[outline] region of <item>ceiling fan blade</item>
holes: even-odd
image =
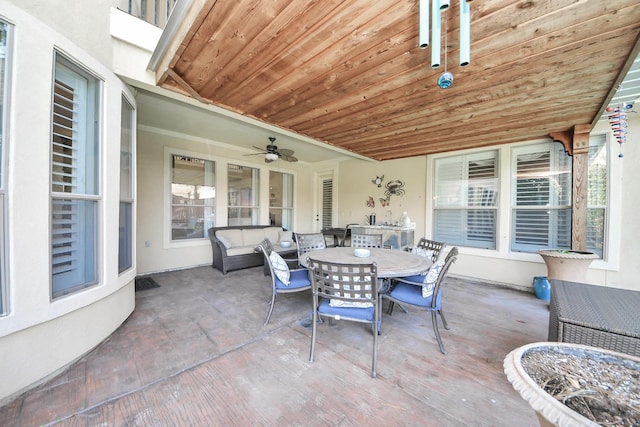
[[[290,155],[283,155],[281,152],[280,158],[288,162],[296,162],[299,160],[295,157]]]
[[[253,146],[253,148],[259,151],[263,154],[267,154],[266,153],[265,149],[261,147]]]
[[[262,152],[260,153],[254,153],[244,154],[244,156],[249,156],[260,155],[264,155],[267,153]]]
[[[289,149],[281,149],[277,151],[280,153],[278,154],[288,156],[293,156],[294,152],[293,150]]]

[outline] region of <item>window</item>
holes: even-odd
[[[228,164],[228,225],[259,225],[259,220],[258,192],[259,184],[259,170],[255,168],[230,164]]]
[[[512,186],[512,235],[511,250],[523,252],[534,252],[543,248],[571,248],[571,192],[572,188],[571,157],[566,154],[562,145],[555,143],[546,143],[516,148],[512,152],[512,169],[513,173]]]
[[[216,189],[215,184],[215,162],[187,156],[173,154],[172,158],[171,193],[171,224],[172,240],[204,239],[209,228],[214,226]]]
[[[588,200],[587,205],[588,209],[587,228],[587,250],[597,254],[603,259],[605,249],[605,224],[607,220],[608,180],[607,182],[608,168],[608,159],[606,139],[605,135],[595,135],[590,138],[588,170]]]
[[[479,153],[438,159],[435,162],[434,239],[439,241],[443,241],[450,245],[459,245],[482,248],[496,249],[496,227],[498,184],[497,170],[498,156],[497,151]]]
[[[51,193],[52,297],[55,298],[87,287],[97,283],[97,243],[100,163],[99,159],[100,83],[96,78],[57,53],[55,57],[55,74],[53,90],[51,148]]]
[[[133,154],[134,128],[134,110],[123,95],[121,107],[121,141],[120,164],[120,194],[119,217],[119,237],[118,270],[120,273],[132,267],[133,263]]]
[[[281,226],[286,229],[291,230],[293,225],[292,223],[293,217],[293,175],[279,172],[270,171],[270,180],[269,209],[270,225]]]
[[[6,157],[8,137],[9,109],[9,86],[10,80],[12,36],[12,26],[4,22],[0,21],[0,315],[6,314],[8,310],[7,305],[7,290],[6,253],[5,230],[7,226],[5,218],[6,202],[6,190],[7,186],[6,179]]]

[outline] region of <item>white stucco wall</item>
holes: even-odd
[[[0,0],[0,16],[15,26],[11,85],[10,120],[8,146],[7,189],[8,253],[7,260],[8,282],[8,313],[0,319],[0,402],[54,373],[92,349],[120,325],[134,309],[133,283],[135,268],[118,275],[120,120],[121,100],[124,92],[135,103],[132,95],[101,58],[93,57],[92,52],[102,50],[82,47],[87,41],[84,36],[90,29],[101,28],[109,17],[108,8],[96,27],[85,21],[77,21],[86,28],[67,31],[70,38],[32,16],[44,16],[53,22],[63,11],[63,7],[47,16],[50,7],[44,7],[46,2],[12,2]],[[93,287],[52,301],[50,295],[50,152],[52,82],[54,53],[56,48],[103,80],[101,146],[101,199],[99,211],[98,249],[99,283]],[[109,42],[108,30],[101,38],[101,45]],[[62,31],[65,27],[64,19],[55,26]],[[86,8],[103,5],[98,2]],[[21,6],[34,8],[28,11]]]
[[[65,2],[46,0],[4,0],[14,4],[58,33],[63,34],[81,49],[91,53],[94,58],[104,64],[111,64],[112,48],[108,40],[109,32],[109,13],[111,7],[116,4],[117,0],[63,1]]]

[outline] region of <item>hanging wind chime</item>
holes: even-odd
[[[447,70],[448,34],[448,21],[446,13],[450,6],[450,0],[431,0],[432,18],[431,27],[431,65],[432,69],[436,69],[440,67],[441,51],[441,23],[444,15],[445,26],[444,65],[444,71],[438,78],[437,82],[439,87],[443,89],[449,88],[453,83],[453,74]],[[460,43],[459,50],[460,54],[459,65],[466,66],[470,64],[470,9],[468,3],[472,0],[459,0],[460,4],[459,10],[460,28]],[[420,0],[419,9],[419,48],[426,49],[429,45],[429,0]]]
[[[620,150],[618,157],[623,158],[624,156],[622,152],[622,144],[626,142],[628,111],[634,106],[631,104],[626,104],[622,103],[615,106],[610,106],[606,108],[606,112],[609,113],[608,118],[613,133],[616,139],[619,144]]]

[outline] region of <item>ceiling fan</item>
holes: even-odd
[[[296,162],[299,160],[293,156],[294,151],[289,149],[279,149],[274,143],[276,139],[275,137],[268,137],[270,143],[266,146],[266,150],[262,148],[254,146],[254,148],[261,151],[260,153],[250,154],[247,155],[252,155],[265,154],[265,162],[269,163],[279,159],[280,158],[288,162]]]

